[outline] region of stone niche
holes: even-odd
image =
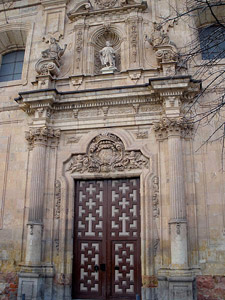
[[[98,31],[97,31],[93,38],[92,47],[93,45],[94,51],[94,74],[100,74],[101,72],[102,67],[100,59],[99,51],[105,47],[106,43],[106,41],[110,41],[111,45],[115,52],[115,64],[118,72],[119,71],[121,70],[121,44],[122,40],[121,38],[115,30],[111,29],[110,30],[106,28],[102,28]]]
[[[115,52],[115,65],[118,72],[141,68],[143,64],[143,54],[140,45],[144,43],[142,33],[142,24],[143,20],[142,13],[146,8],[147,6],[145,2],[137,1],[102,1],[83,1],[75,5],[68,13],[68,17],[74,25],[74,32],[75,36],[74,43],[74,47],[75,51],[74,56],[73,75],[84,75],[82,74],[94,75],[101,74],[100,70],[102,68],[99,55],[99,51],[105,47],[107,41],[109,41]]]

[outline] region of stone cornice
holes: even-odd
[[[92,90],[87,90],[76,92],[65,92],[67,93],[59,92],[55,89],[45,90],[39,90],[21,93],[19,98],[15,99],[19,105],[21,109],[25,111],[26,113],[31,114],[42,111],[47,110],[50,112],[59,111],[78,109],[99,108],[106,106],[123,106],[128,104],[133,105],[144,104],[148,103],[154,105],[160,103],[160,98],[146,88],[146,84],[142,86],[126,87],[119,93],[115,93],[116,88],[112,89]],[[107,91],[112,90],[112,93]]]
[[[45,8],[54,6],[65,5],[70,1],[68,0],[41,0],[41,3]]]
[[[171,77],[167,77],[155,78],[149,80],[150,86],[150,87],[156,92],[164,99],[167,97],[174,96],[180,96],[180,98],[184,100],[188,100],[193,99],[196,94],[200,91],[201,87],[201,83],[200,81],[192,80],[191,76],[175,76]]]

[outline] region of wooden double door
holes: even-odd
[[[92,180],[81,180],[75,182],[75,220],[74,237],[73,278],[72,295],[73,299],[102,299],[106,300],[123,299],[136,299],[136,295],[140,295],[141,285],[140,244],[140,185],[139,178],[130,178],[132,179]]]

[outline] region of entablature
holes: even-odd
[[[16,100],[22,110],[35,117],[36,119],[40,117],[45,118],[50,120],[52,114],[56,114],[60,112],[72,112],[74,117],[77,118],[80,111],[98,109],[102,111],[104,117],[107,117],[109,111],[116,108],[118,109],[118,114],[122,113],[122,108],[131,108],[130,112],[126,111],[127,114],[153,114],[158,115],[159,113],[168,115],[170,117],[179,117],[181,113],[183,104],[192,101],[194,96],[199,89],[199,83],[192,80],[190,76],[182,76],[172,79],[164,78],[150,79],[148,84],[118,87],[95,89],[72,91],[67,91],[63,92],[56,89],[34,90],[33,91],[21,92]],[[145,109],[141,110],[140,108],[145,106]],[[126,120],[126,113],[124,117]]]

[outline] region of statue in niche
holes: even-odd
[[[114,73],[115,69],[116,71],[117,69],[115,65],[115,51],[111,45],[112,44],[108,41],[106,41],[106,45],[103,49],[99,51],[101,63],[103,65],[103,69],[102,67],[101,71],[103,74]]]
[[[67,45],[67,44],[64,45],[64,49],[61,48],[54,37],[51,37],[50,39],[50,43],[49,48],[43,51],[42,52],[42,57],[45,58],[58,59],[56,60],[60,61],[60,59],[63,55],[66,49]]]

